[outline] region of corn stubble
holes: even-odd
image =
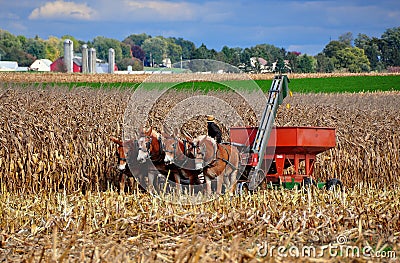
[[[278,257],[277,250],[263,258],[256,253],[260,244],[300,248],[312,245],[318,248],[331,243],[336,244],[339,233],[346,236],[348,245],[362,247],[370,244],[375,250],[396,251],[398,257],[400,246],[399,152],[400,92],[345,94],[296,94],[286,101],[291,107],[280,107],[275,123],[281,126],[329,126],[337,128],[337,147],[318,156],[314,175],[321,180],[335,177],[341,179],[346,187],[344,192],[329,192],[313,189],[307,192],[291,190],[270,190],[231,198],[223,196],[216,200],[199,205],[175,205],[134,190],[130,193],[118,194],[114,189],[117,173],[115,169],[115,146],[109,140],[109,136],[122,136],[122,117],[132,91],[109,90],[69,89],[62,86],[37,88],[6,84],[0,90],[0,182],[1,186],[0,205],[0,261],[33,262],[65,261],[80,262],[146,262],[150,261],[169,262],[208,262],[309,261],[307,257],[290,258]],[[158,129],[166,113],[176,103],[189,95],[184,92],[170,91],[151,112],[152,124]],[[217,96],[236,105],[247,125],[257,125],[255,114],[248,111],[244,104],[230,94],[223,93]],[[197,117],[184,124],[184,129],[194,135],[206,133],[206,126],[202,117]],[[331,258],[326,252],[321,261],[350,261],[354,259],[341,256]]]

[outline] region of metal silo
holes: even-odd
[[[115,59],[115,53],[114,49],[110,48],[108,54],[108,73],[114,73]]]
[[[96,73],[96,50],[94,48],[90,48],[89,51],[89,73]]]
[[[66,67],[67,72],[69,73],[73,72],[73,43],[70,39],[66,39],[64,42],[64,63]]]
[[[89,67],[88,52],[88,48],[86,44],[85,44],[83,45],[82,46],[82,73],[88,73],[89,71]]]

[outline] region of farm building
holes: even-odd
[[[16,71],[18,68],[18,63],[15,61],[0,61],[0,71]]]
[[[66,68],[64,62],[64,58],[60,57],[50,65],[50,68],[52,72],[66,72]],[[95,73],[108,73],[108,63],[104,63],[101,59],[96,59],[96,69]],[[73,61],[73,72],[82,72],[82,57],[78,56],[74,56]],[[114,65],[114,71],[118,71],[118,69],[117,65]]]
[[[52,61],[48,59],[37,59],[37,60],[33,62],[29,68],[32,71],[41,71],[46,72],[50,71],[50,67],[52,63]]]
[[[96,66],[96,73],[109,73],[109,68],[108,70],[109,64],[107,63],[105,63],[97,61]],[[118,68],[116,64],[114,64],[114,71],[118,71]]]
[[[55,72],[65,72],[67,71],[66,68],[64,61],[64,57],[61,57],[56,60],[50,65],[50,71]],[[76,55],[73,59],[73,72],[81,72],[82,66],[82,58],[80,57],[76,57]]]

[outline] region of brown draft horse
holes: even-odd
[[[162,132],[162,141],[163,149],[165,154],[164,163],[168,166],[175,166],[179,171],[178,173],[174,173],[174,177],[178,193],[181,191],[181,175],[189,180],[189,193],[194,195],[194,185],[201,185],[202,183],[199,178],[199,174],[203,171],[199,170],[195,170],[194,154],[190,154],[190,146],[188,141],[181,140],[178,136],[178,131],[175,129],[173,134],[169,134],[165,132]]]
[[[160,191],[158,179],[160,178],[159,175],[160,174],[167,176],[170,172],[171,173],[177,172],[172,170],[165,166],[164,159],[165,154],[162,145],[162,141],[161,135],[154,130],[151,127],[147,130],[142,127],[139,131],[140,136],[138,140],[139,152],[138,150],[137,161],[140,163],[148,163],[148,183],[149,187],[148,190],[152,193],[155,191]]]
[[[225,181],[226,187],[230,192],[230,196],[235,193],[236,184],[239,167],[239,152],[237,148],[231,145],[217,144],[214,139],[206,135],[202,135],[193,140],[194,147],[192,152],[195,156],[196,160],[196,164],[199,169],[202,165],[204,175],[206,180],[207,190],[207,194],[211,194],[211,180],[217,178],[217,194],[221,194],[223,181]]]
[[[116,150],[116,155],[118,159],[118,163],[117,168],[119,172],[119,192],[124,191],[127,179],[130,177],[135,177],[135,180],[139,180],[140,186],[144,187],[144,180],[147,175],[147,165],[139,163],[136,160],[138,152],[138,146],[135,140],[129,140],[124,142],[114,137],[110,137],[110,140],[118,145],[117,152]],[[125,153],[128,153],[129,161],[129,168],[126,162],[128,162],[127,157]]]

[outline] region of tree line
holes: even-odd
[[[97,58],[107,60],[109,48],[113,48],[115,52],[115,60],[119,69],[124,70],[130,65],[135,70],[142,70],[144,66],[160,67],[164,59],[169,58],[172,63],[178,63],[182,60],[205,59],[210,59],[224,62],[240,68],[248,72],[262,72],[261,66],[249,63],[251,57],[262,58],[267,62],[267,67],[275,63],[274,71],[301,73],[324,72],[339,72],[400,71],[400,26],[386,30],[380,38],[359,34],[354,38],[351,32],[343,34],[336,40],[330,41],[321,52],[313,56],[294,51],[290,51],[268,44],[260,44],[246,48],[224,46],[220,51],[208,48],[204,43],[197,47],[193,42],[181,38],[157,36],[153,37],[145,33],[128,35],[123,41],[99,36],[88,42],[77,39],[69,35],[65,35],[60,38],[50,37],[46,40],[42,39],[37,36],[33,38],[27,38],[23,36],[16,36],[0,28],[0,60],[6,60],[17,61],[20,66],[30,66],[37,59],[46,58],[53,61],[63,55],[63,43],[65,39],[71,39],[74,44],[74,53],[81,54],[81,46],[85,44],[96,49]]]

